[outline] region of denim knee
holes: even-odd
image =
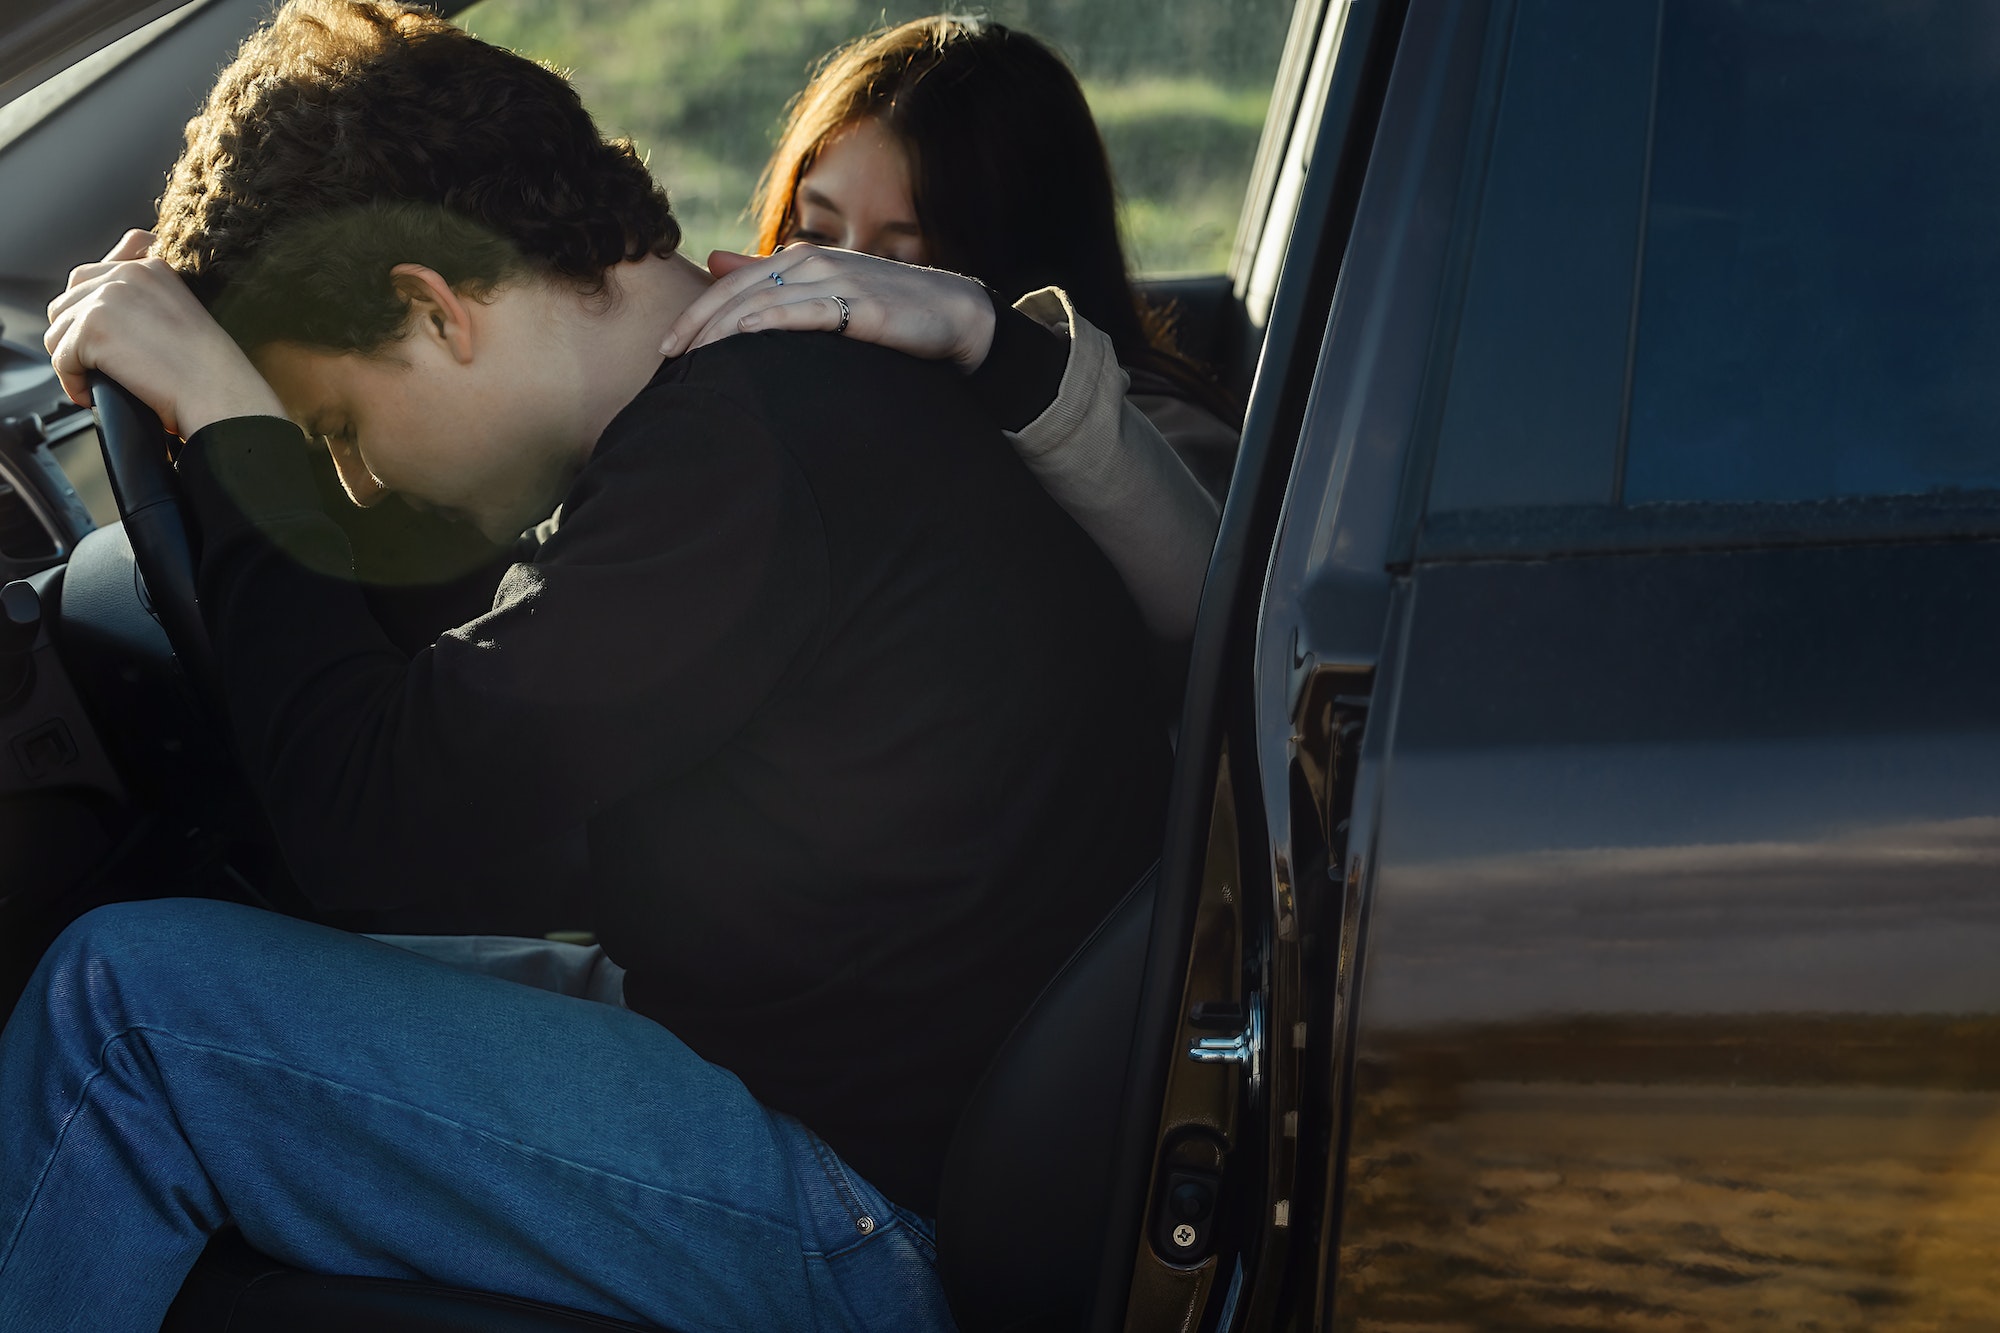
[[[87,912],[64,930],[46,952],[29,987],[46,997],[52,1020],[115,1030],[136,1019],[145,1002],[196,972],[211,976],[215,965],[210,951],[232,915],[255,910],[229,904],[197,899],[165,899],[111,904]]]

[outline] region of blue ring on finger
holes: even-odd
[[[778,286],[783,286],[785,281],[781,273],[777,271],[772,271],[769,275],[774,284]]]

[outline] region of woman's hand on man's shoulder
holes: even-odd
[[[660,351],[673,357],[737,333],[769,330],[826,331],[881,345],[924,359],[950,361],[967,374],[981,366],[991,346],[996,318],[989,293],[972,278],[852,252],[796,242],[767,257],[715,251],[708,257],[714,284],[684,310],[668,332]]]

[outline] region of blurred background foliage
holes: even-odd
[[[740,248],[750,240],[745,206],[789,103],[824,54],[841,42],[879,26],[938,11],[933,5],[859,0],[483,0],[458,16],[467,29],[568,73],[606,132],[631,137],[667,189],[687,235],[687,251],[699,260],[712,248]],[[1080,75],[1110,152],[1126,207],[1127,237],[1135,270],[1151,274],[1219,271],[1226,266],[1293,0],[995,0],[970,10],[1031,33],[1060,49]]]

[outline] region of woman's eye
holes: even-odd
[[[800,242],[823,245],[832,245],[832,238],[823,232],[813,228],[795,227],[786,236],[787,242]]]

